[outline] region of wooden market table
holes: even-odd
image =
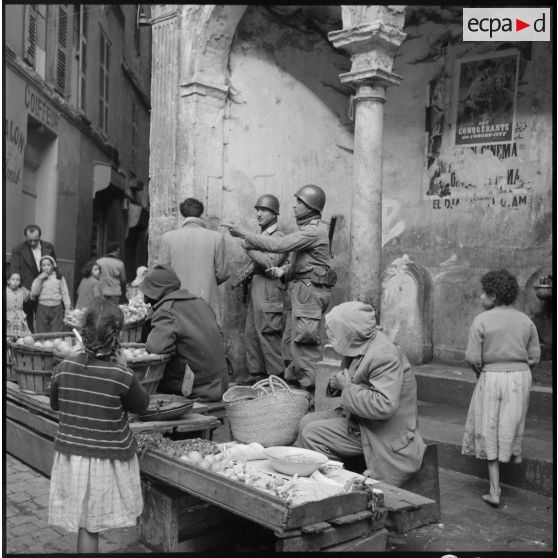
[[[5,384],[6,422],[6,448],[8,452],[46,475],[50,476],[54,454],[53,441],[58,429],[58,412],[51,409],[48,396],[25,392],[14,382],[8,380]],[[209,408],[205,404],[195,402],[192,411],[182,417],[169,421],[139,421],[130,423],[130,427],[133,432],[154,432],[169,433],[177,438],[195,435],[200,437],[209,439],[213,430],[222,424],[217,418],[206,414]]]
[[[140,466],[144,496],[144,512],[140,521],[141,541],[154,550],[163,552],[216,550],[215,544],[231,549],[237,541],[239,532],[257,533],[267,543],[266,550],[285,551],[384,551],[387,539],[387,526],[399,533],[438,520],[438,502],[382,482],[372,485],[384,493],[384,513],[371,512],[368,507],[368,498],[366,492],[351,492],[308,503],[291,508],[280,498],[178,459],[150,449],[140,457]],[[219,538],[214,537],[216,528],[219,532]]]

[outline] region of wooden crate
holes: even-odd
[[[52,349],[13,343],[11,346],[11,350],[13,361],[13,369],[17,376],[17,381],[21,388],[32,393],[44,394],[48,392],[48,386],[56,360]],[[41,341],[52,340],[56,338],[62,338],[66,341],[72,342],[75,338],[74,333],[64,332],[34,334],[30,337],[37,341]]]
[[[212,505],[192,495],[156,481],[148,474],[141,477],[144,497],[144,512],[140,520],[140,535],[142,542],[154,550],[162,552],[173,552],[195,550],[216,550],[226,541],[227,550],[246,551],[268,551],[290,552],[336,550],[342,545],[361,545],[363,550],[385,550],[387,534],[383,527],[388,510],[363,511],[289,530],[267,528],[216,505]],[[213,537],[212,546],[198,546],[211,544],[204,538],[210,530],[219,532],[219,538]],[[316,514],[309,513],[305,520],[311,522]],[[322,508],[328,505],[322,501]]]
[[[148,451],[141,457],[140,466],[142,471],[159,482],[179,489],[272,530],[283,531],[299,528],[310,523],[315,523],[359,512],[367,509],[368,498],[366,492],[354,492],[329,497],[325,506],[325,500],[312,502],[290,508],[283,499],[238,482],[232,481],[221,475],[200,468],[192,464],[156,451]]]
[[[5,381],[13,381],[17,382],[17,374],[13,368],[13,358],[10,346],[11,341],[7,340],[5,348]]]
[[[121,334],[120,339],[122,343],[137,343],[141,342],[143,328],[148,318],[145,318],[140,321],[128,324],[124,324]]]

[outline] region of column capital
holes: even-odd
[[[402,77],[392,72],[393,58],[406,36],[397,26],[384,23],[380,21],[363,23],[351,28],[331,32],[327,35],[334,46],[350,53],[352,62],[351,71],[340,75],[341,83],[352,83],[356,85],[363,83],[387,85],[397,85],[401,82]]]

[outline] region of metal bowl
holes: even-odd
[[[138,418],[143,421],[147,421],[170,420],[179,418],[191,411],[194,406],[194,401],[178,395],[153,393],[151,396],[149,406],[145,412],[138,414]]]
[[[316,451],[290,446],[277,446],[264,449],[264,453],[268,456],[271,466],[278,472],[289,475],[309,476],[327,462],[328,458],[324,455]]]

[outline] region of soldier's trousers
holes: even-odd
[[[282,337],[284,326],[284,305],[285,289],[278,280],[271,279],[261,275],[254,275],[251,282],[244,336],[248,373],[252,374],[282,375],[284,368],[281,346]]]
[[[317,286],[304,279],[291,282],[290,289],[290,309],[287,311],[285,329],[282,342],[284,359],[289,363],[285,372],[285,379],[297,379],[301,387],[308,388],[315,386],[316,368],[323,355],[320,331],[322,318],[329,305],[331,294],[331,288]]]

